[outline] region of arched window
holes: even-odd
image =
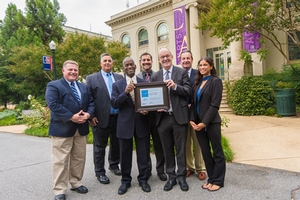
[[[126,45],[127,48],[130,48],[130,36],[128,34],[124,34],[122,38],[122,43]]]
[[[158,40],[159,41],[167,40],[169,35],[168,27],[166,23],[164,22],[159,25],[157,30]]]
[[[141,31],[140,29],[139,35],[138,39],[139,37],[139,46],[145,45],[148,44],[148,34],[147,30],[143,29]]]

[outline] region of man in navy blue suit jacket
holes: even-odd
[[[46,101],[51,113],[51,117],[49,129],[49,135],[52,136],[52,170],[53,190],[56,200],[62,200],[66,199],[65,195],[69,182],[71,186],[71,190],[81,193],[87,193],[88,189],[81,182],[83,176],[86,154],[86,136],[89,132],[89,126],[88,119],[93,118],[94,108],[93,99],[87,87],[83,84],[76,81],[78,74],[78,63],[71,60],[64,61],[62,72],[63,72],[63,78],[48,83],[46,90]],[[72,91],[71,86],[75,87]]]
[[[126,57],[123,61],[123,70],[126,76],[123,78],[113,83],[111,99],[111,103],[114,108],[118,108],[119,112],[117,122],[117,132],[116,134],[119,139],[120,149],[121,172],[122,174],[121,185],[118,190],[118,194],[121,195],[126,193],[131,184],[132,177],[131,176],[132,160],[133,138],[135,139],[137,156],[137,161],[139,173],[138,178],[139,184],[144,192],[150,192],[151,190],[150,186],[147,182],[148,179],[147,172],[149,157],[149,150],[150,131],[147,116],[148,112],[146,111],[135,112],[135,106],[131,94],[135,88],[134,83],[146,82],[146,81],[135,76],[136,66],[132,58]]]

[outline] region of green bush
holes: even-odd
[[[269,82],[264,80],[261,76],[244,76],[232,84],[230,89],[226,95],[230,97],[227,100],[229,105],[232,109],[235,114],[242,115],[265,115],[269,108],[274,108],[275,103],[275,94]]]
[[[17,112],[13,110],[5,110],[2,112],[0,112],[0,120],[11,116],[16,116],[17,114]]]

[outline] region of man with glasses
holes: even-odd
[[[159,52],[158,59],[162,67],[163,68],[154,74],[151,79],[151,82],[164,81],[169,90],[170,108],[169,110],[164,110],[162,109],[158,110],[156,117],[156,123],[158,127],[158,130],[162,143],[166,164],[166,171],[169,177],[167,182],[164,187],[165,192],[166,191],[172,190],[173,186],[177,184],[177,180],[182,191],[188,191],[189,187],[186,181],[186,161],[185,148],[188,123],[189,123],[189,115],[188,104],[185,97],[191,96],[192,92],[189,77],[187,71],[172,64],[173,56],[169,49],[163,47]],[[174,146],[176,150],[176,164],[175,161],[175,157]],[[177,173],[175,170],[177,167]]]

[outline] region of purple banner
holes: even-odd
[[[185,6],[182,6],[175,9],[174,10],[174,21],[175,35],[175,39],[176,57],[176,64],[179,65],[180,63],[180,54],[183,50],[187,49],[187,45],[186,24],[186,20],[185,16],[186,14],[185,10]]]
[[[250,53],[254,53],[261,48],[260,41],[260,34],[257,32],[244,32],[243,35],[243,39],[244,49]]]

